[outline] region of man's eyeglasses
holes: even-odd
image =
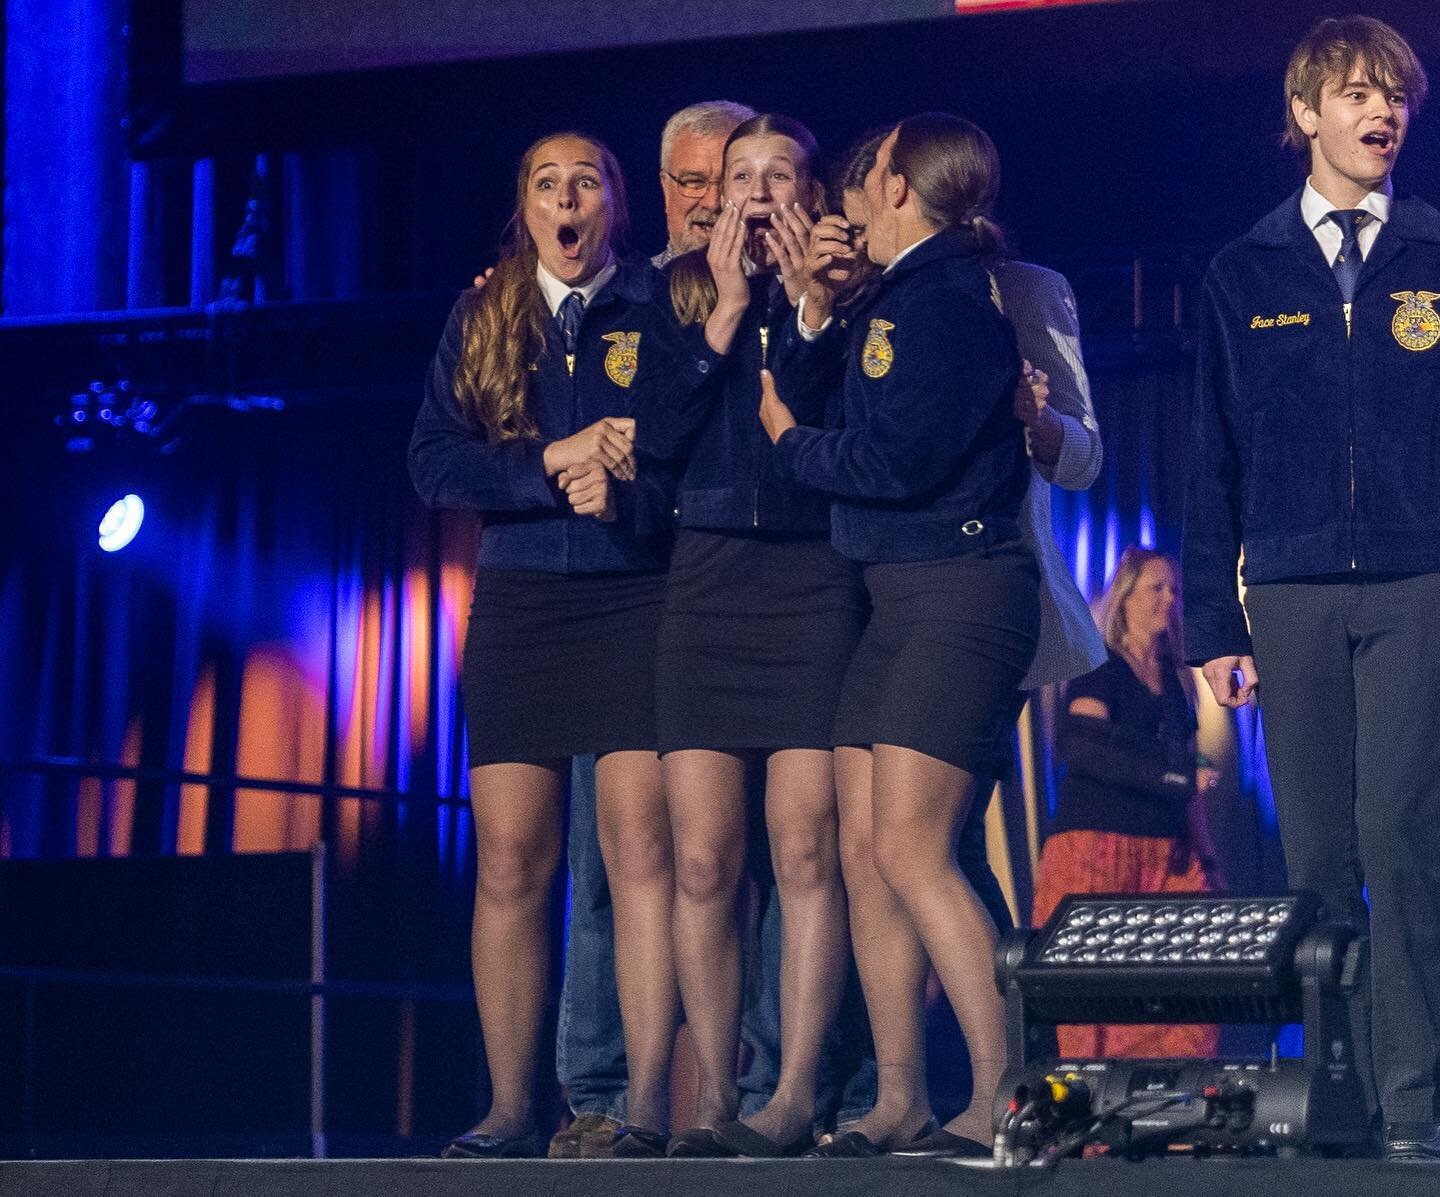
[[[723,181],[719,178],[712,179],[696,174],[686,174],[678,177],[665,169],[660,172],[670,179],[682,196],[694,199],[703,198],[712,187],[719,187]]]

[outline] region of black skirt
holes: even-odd
[[[664,593],[664,574],[565,574],[483,568],[478,572],[461,670],[470,766],[504,762],[530,762],[622,750],[655,750],[655,650]]]
[[[857,566],[837,553],[826,538],[681,529],[671,563],[657,662],[657,715],[660,752],[697,748],[734,750],[743,749],[828,748],[844,672],[865,624],[868,605]]]
[[[1016,693],[1034,656],[1039,630],[1038,568],[1029,548],[1017,541],[988,550],[938,561],[876,564],[865,567],[864,578],[873,608],[871,619],[846,675],[834,729],[834,744],[867,747],[882,743],[909,748],[978,774],[993,770],[996,746],[1014,718]]]

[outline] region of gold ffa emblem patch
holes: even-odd
[[[638,367],[638,346],[641,336],[641,332],[624,332],[618,331],[603,335],[602,340],[612,343],[604,358],[604,368],[608,378],[618,386],[628,388],[633,381]]]
[[[864,374],[868,377],[876,379],[883,377],[889,372],[894,360],[894,350],[887,334],[896,327],[893,323],[880,319],[872,319],[863,346],[861,363]]]
[[[1436,313],[1433,302],[1440,294],[1422,290],[1417,292],[1405,291],[1392,294],[1391,298],[1399,301],[1401,305],[1392,319],[1392,332],[1397,342],[1405,349],[1418,352],[1432,349],[1440,340],[1440,313]]]

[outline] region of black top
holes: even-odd
[[[1107,705],[1109,720],[1065,714],[1059,748],[1067,770],[1060,784],[1060,802],[1054,830],[1095,830],[1142,836],[1178,837],[1184,834],[1186,807],[1194,792],[1195,756],[1192,744],[1197,722],[1172,663],[1162,658],[1163,694],[1154,695],[1122,657],[1111,650],[1104,664],[1070,683],[1065,697],[1066,711],[1076,697],[1091,697]]]

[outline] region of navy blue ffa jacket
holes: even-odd
[[[795,316],[776,275],[756,274],[750,280],[752,297],[727,356],[716,356],[705,342],[703,324],[680,330],[689,351],[681,379],[664,392],[647,392],[659,401],[637,412],[637,448],[646,456],[684,463],[676,498],[676,522],[683,527],[720,530],[785,532],[825,536],[828,532],[828,500],[779,472],[775,449],[759,420],[761,368],[770,368],[787,395],[793,391],[802,411],[818,420],[823,410],[823,390],[806,383],[811,347],[803,343],[795,327]],[[692,386],[686,373],[710,373],[710,383]]]
[[[540,437],[494,443],[466,417],[454,394],[453,380],[461,349],[464,312],[476,299],[473,292],[457,301],[433,360],[408,451],[411,476],[419,495],[429,506],[476,510],[484,516],[478,562],[481,567],[569,573],[662,570],[667,564],[673,480],[651,462],[634,482],[615,481],[618,520],[609,523],[574,513],[565,494],[544,474],[543,448],[608,416],[630,416],[637,396],[651,387],[687,386],[695,363],[676,354],[677,339],[652,299],[660,276],[649,264],[624,263],[584,310],[572,374],[555,320],[547,321],[545,346],[532,370],[527,403]]]
[[[1237,589],[1236,568],[1243,544],[1246,584],[1304,578],[1440,571],[1440,313],[1440,213],[1418,199],[1397,200],[1365,260],[1348,317],[1335,277],[1311,230],[1304,225],[1298,192],[1216,256],[1207,274],[1201,317],[1197,382],[1185,519],[1183,572],[1186,654],[1191,663],[1252,652]]]
[[[1013,414],[1013,392],[1020,370],[1013,331],[991,299],[990,281],[968,231],[943,231],[915,247],[883,277],[871,301],[846,319],[848,335],[834,337],[843,346],[842,429],[826,431],[800,425],[785,432],[776,446],[785,469],[799,481],[835,496],[831,513],[833,544],[844,555],[862,562],[924,561],[960,555],[980,544],[1018,537],[1016,517],[1030,477],[1021,424]]]

